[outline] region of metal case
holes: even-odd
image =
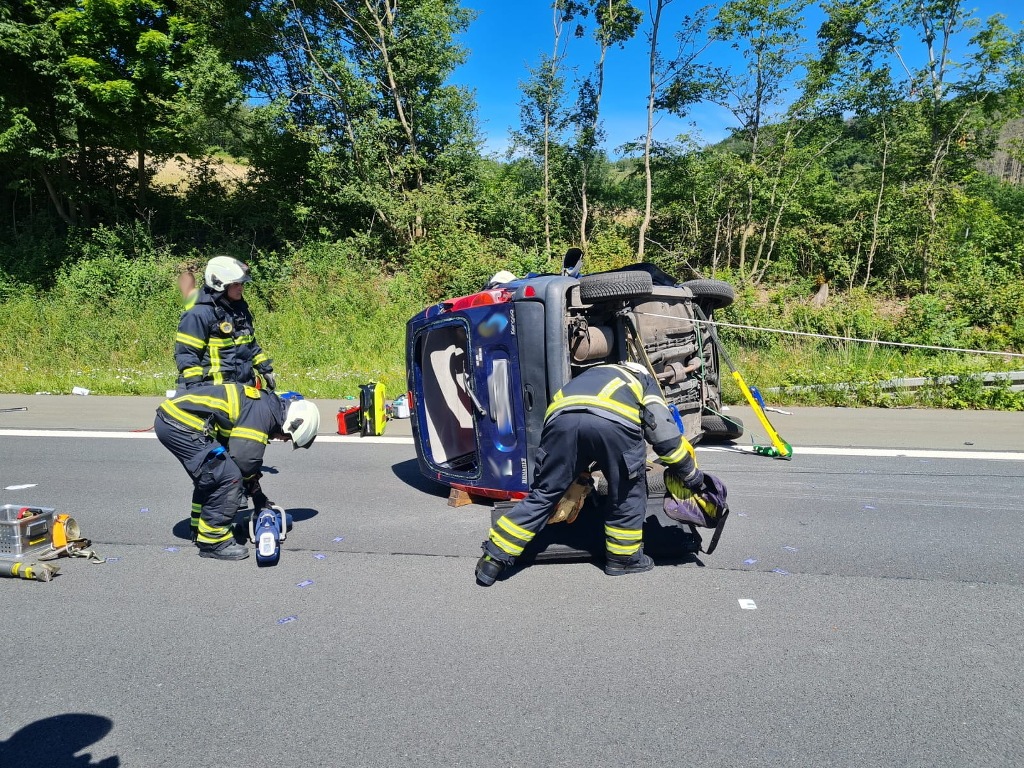
[[[0,506],[0,559],[19,560],[48,549],[52,542],[52,532],[55,510],[50,508],[11,504]],[[31,514],[19,518],[19,514],[23,515],[27,512]]]

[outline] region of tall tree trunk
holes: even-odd
[[[140,143],[140,147],[137,154],[137,208],[140,213],[145,212],[148,182],[146,176],[146,161],[144,144]]]
[[[69,226],[74,226],[74,223],[61,200],[52,180],[43,168],[39,168],[39,172],[46,188],[51,201],[59,217]]]
[[[640,225],[638,236],[638,261],[644,261],[646,236],[652,219],[652,211],[653,191],[651,161],[651,152],[653,137],[655,100],[657,89],[657,55],[658,35],[663,8],[669,0],[657,0],[652,25],[649,54],[649,87],[647,103],[647,126],[644,147],[645,197],[644,216]]]
[[[545,238],[545,250],[546,258],[550,258],[552,250],[551,243],[550,198],[550,187],[549,148],[550,114],[546,113],[544,119],[543,166],[543,196],[544,216]]]
[[[544,177],[543,181],[545,240],[545,250],[546,258],[550,258],[552,252],[551,233],[550,169],[551,120],[553,113],[557,106],[550,103],[550,92],[545,106],[544,113],[543,148],[543,167]],[[548,76],[548,82],[553,82],[557,74],[560,37],[562,26],[559,3],[554,3],[552,8],[553,12],[553,45]]]
[[[883,150],[879,186],[872,218],[871,240],[866,258],[864,288],[867,288],[870,280],[873,263],[878,248],[880,217],[885,188],[889,147],[890,143],[886,123],[883,117],[882,121],[883,141]]]

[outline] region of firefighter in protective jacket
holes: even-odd
[[[248,266],[232,257],[218,256],[209,260],[204,275],[204,284],[197,292],[181,318],[175,339],[175,359],[179,373],[178,388],[186,390],[198,386],[231,382],[254,385],[257,372],[269,389],[274,389],[276,383],[271,360],[256,341],[252,315],[243,296],[244,285],[251,280]]]
[[[259,484],[264,453],[270,440],[291,440],[294,447],[308,448],[314,442],[319,426],[319,410],[310,400],[296,400],[286,404],[273,392],[235,383],[192,388],[185,394],[165,401],[158,407],[154,427],[158,439],[181,463],[194,483],[191,523],[200,556],[230,560],[243,559],[248,556],[248,549],[234,540],[232,527],[243,487],[258,511],[270,505]]]
[[[608,482],[609,511],[605,521],[606,559],[605,571],[609,576],[647,572],[655,566],[651,558],[643,553],[642,528],[647,506],[646,462],[648,441],[672,475],[693,492],[703,488],[704,475],[697,467],[692,446],[681,434],[653,376],[642,365],[631,363],[597,365],[568,382],[553,398],[548,408],[537,456],[534,481],[528,495],[497,520],[483,545],[484,554],[477,563],[476,576],[480,584],[490,586],[544,527],[553,509],[572,482],[595,463]]]

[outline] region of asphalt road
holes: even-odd
[[[475,585],[472,571],[491,517],[487,505],[448,507],[443,490],[418,477],[407,422],[391,422],[385,440],[324,435],[309,452],[274,444],[267,452],[265,490],[297,518],[278,567],[200,560],[185,537],[190,485],[176,461],[145,431],[157,400],[0,396],[0,504],[41,504],[75,516],[108,563],[62,560],[60,575],[51,583],[4,579],[0,768],[11,766],[677,766],[1017,766],[1024,764],[1022,483],[1024,414],[791,408],[771,418],[796,451],[790,463],[727,450],[699,450],[700,464],[726,481],[733,513],[716,554],[660,556],[654,572],[609,579],[596,562],[559,560],[522,568],[487,590]],[[600,521],[585,515],[573,525],[548,528],[552,541]],[[320,403],[329,418],[338,403]],[[749,411],[734,409],[751,426]]]

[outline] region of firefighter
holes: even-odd
[[[547,410],[537,457],[534,481],[528,495],[496,521],[483,545],[484,553],[476,565],[477,582],[488,587],[511,565],[544,526],[557,503],[576,478],[594,465],[604,473],[608,485],[609,509],[605,522],[606,558],[605,573],[614,576],[647,572],[655,566],[651,558],[643,553],[642,526],[647,506],[646,462],[648,441],[666,466],[666,477],[671,476],[696,494],[703,490],[704,474],[697,467],[691,444],[682,436],[653,376],[639,363],[595,365],[565,385],[553,398]]]
[[[179,372],[178,391],[187,390],[193,387],[231,382],[255,385],[257,373],[269,390],[277,388],[271,360],[256,341],[252,313],[243,297],[244,285],[252,279],[248,266],[239,260],[226,256],[216,256],[209,260],[204,272],[204,285],[198,290],[192,303],[181,317],[175,339],[175,360]]]
[[[286,404],[274,392],[234,383],[191,388],[183,395],[165,401],[158,407],[154,427],[158,439],[180,461],[194,483],[191,526],[200,557],[236,560],[248,558],[248,548],[234,540],[232,526],[243,489],[252,499],[257,511],[271,506],[259,484],[264,453],[269,440],[290,440],[295,448],[309,448],[315,439],[319,426],[319,411],[313,402],[299,399]]]

